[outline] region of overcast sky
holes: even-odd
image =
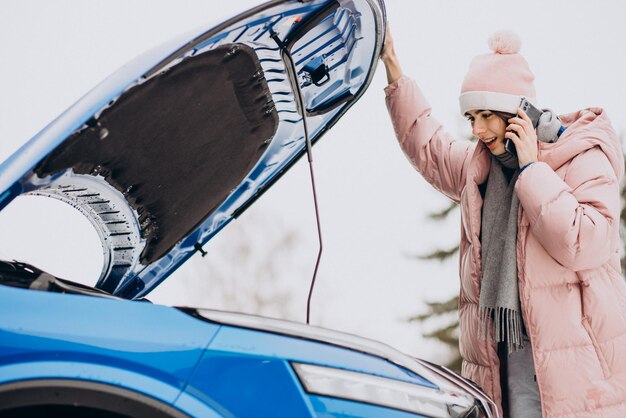
[[[446,207],[447,201],[428,186],[410,166],[397,146],[384,104],[385,73],[381,64],[367,93],[313,150],[325,247],[312,309],[312,323],[376,338],[406,352],[437,360],[441,358],[437,344],[422,341],[419,328],[404,319],[422,310],[424,301],[445,299],[459,290],[456,259],[444,265],[417,261],[410,256],[438,247],[450,247],[458,241],[459,222],[457,212],[441,225],[427,219],[428,212]],[[470,130],[458,113],[458,92],[470,59],[477,54],[487,52],[486,38],[497,29],[514,29],[522,38],[522,52],[535,74],[539,105],[564,113],[591,106],[605,107],[619,132],[626,130],[626,4],[619,0],[594,2],[578,0],[509,2],[476,0],[469,2],[433,0],[411,1],[387,0],[387,10],[396,45],[405,73],[416,79],[431,102],[435,115],[449,131],[463,139]],[[0,18],[0,161],[7,157],[96,84],[139,53],[182,32],[255,5],[256,1],[105,1],[4,1]],[[299,237],[287,254],[271,254],[284,268],[277,273],[293,289],[294,319],[304,320],[306,295],[316,256],[317,244],[308,170],[304,159],[231,228],[206,248],[221,255],[220,243],[248,239],[259,249],[267,243],[268,231],[283,230]],[[79,216],[67,217],[67,210],[54,202],[46,205],[22,199],[0,214],[0,257],[27,259],[59,275],[77,280],[99,274],[101,255],[95,236],[85,232],[89,224]],[[199,293],[192,283],[207,264],[220,260],[195,258],[154,293],[153,300],[167,304],[219,306],[218,302]],[[261,250],[252,256],[264,260],[271,256]],[[242,285],[254,287],[255,282],[241,276]]]

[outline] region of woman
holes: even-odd
[[[543,113],[537,128],[518,106],[523,96],[534,102],[534,76],[519,51],[521,42],[512,32],[498,32],[488,41],[493,52],[478,56],[472,62],[463,83],[460,97],[461,113],[470,121],[476,142],[454,141],[431,115],[430,106],[415,83],[402,74],[389,31],[382,57],[387,73],[386,102],[400,146],[412,164],[434,187],[461,205],[460,280],[460,349],[463,359],[462,374],[480,385],[498,403],[501,415],[513,417],[626,417],[626,285],[621,274],[619,249],[620,183],[625,168],[620,143],[605,112],[599,108],[586,109],[557,118],[548,111]]]

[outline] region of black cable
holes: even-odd
[[[297,102],[301,111],[304,131],[304,136],[306,147],[307,158],[309,165],[310,176],[311,180],[314,204],[317,228],[318,232],[319,249],[307,301],[306,325],[310,323],[310,307],[312,296],[323,248],[320,219],[319,212],[313,167],[312,148],[311,142],[309,137],[305,105],[297,78],[297,69],[289,52],[284,44],[275,32],[271,31],[271,36],[288,59],[290,65],[295,79],[295,90]]]
[[[310,320],[310,305],[312,294],[319,265],[322,253],[323,246],[322,241],[321,229],[318,205],[315,185],[312,161],[311,155],[312,154],[308,154],[309,158],[309,164],[313,195],[317,227],[318,231],[319,249],[315,267],[308,296],[307,305],[307,310],[306,323],[309,324]],[[308,147],[310,148],[310,141]],[[307,152],[309,153],[310,149]],[[308,137],[307,140],[308,143]]]

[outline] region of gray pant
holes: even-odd
[[[524,335],[524,348],[519,351],[514,351],[507,359],[507,378],[509,409],[509,418],[541,418],[541,406],[538,388],[535,378],[535,371],[530,341],[526,335]]]

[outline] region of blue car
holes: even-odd
[[[89,221],[101,239],[104,265],[94,288],[54,276],[26,262],[0,260],[0,416],[7,417],[330,417],[490,417],[497,413],[491,400],[478,387],[445,368],[405,355],[375,341],[304,324],[230,312],[154,305],[146,298],[149,293],[241,213],[301,158],[365,92],[372,78],[382,48],[386,18],[382,0],[274,0],[214,25],[186,34],[140,56],[103,81],[0,165],[0,211],[21,195],[47,196],[75,206]]]

